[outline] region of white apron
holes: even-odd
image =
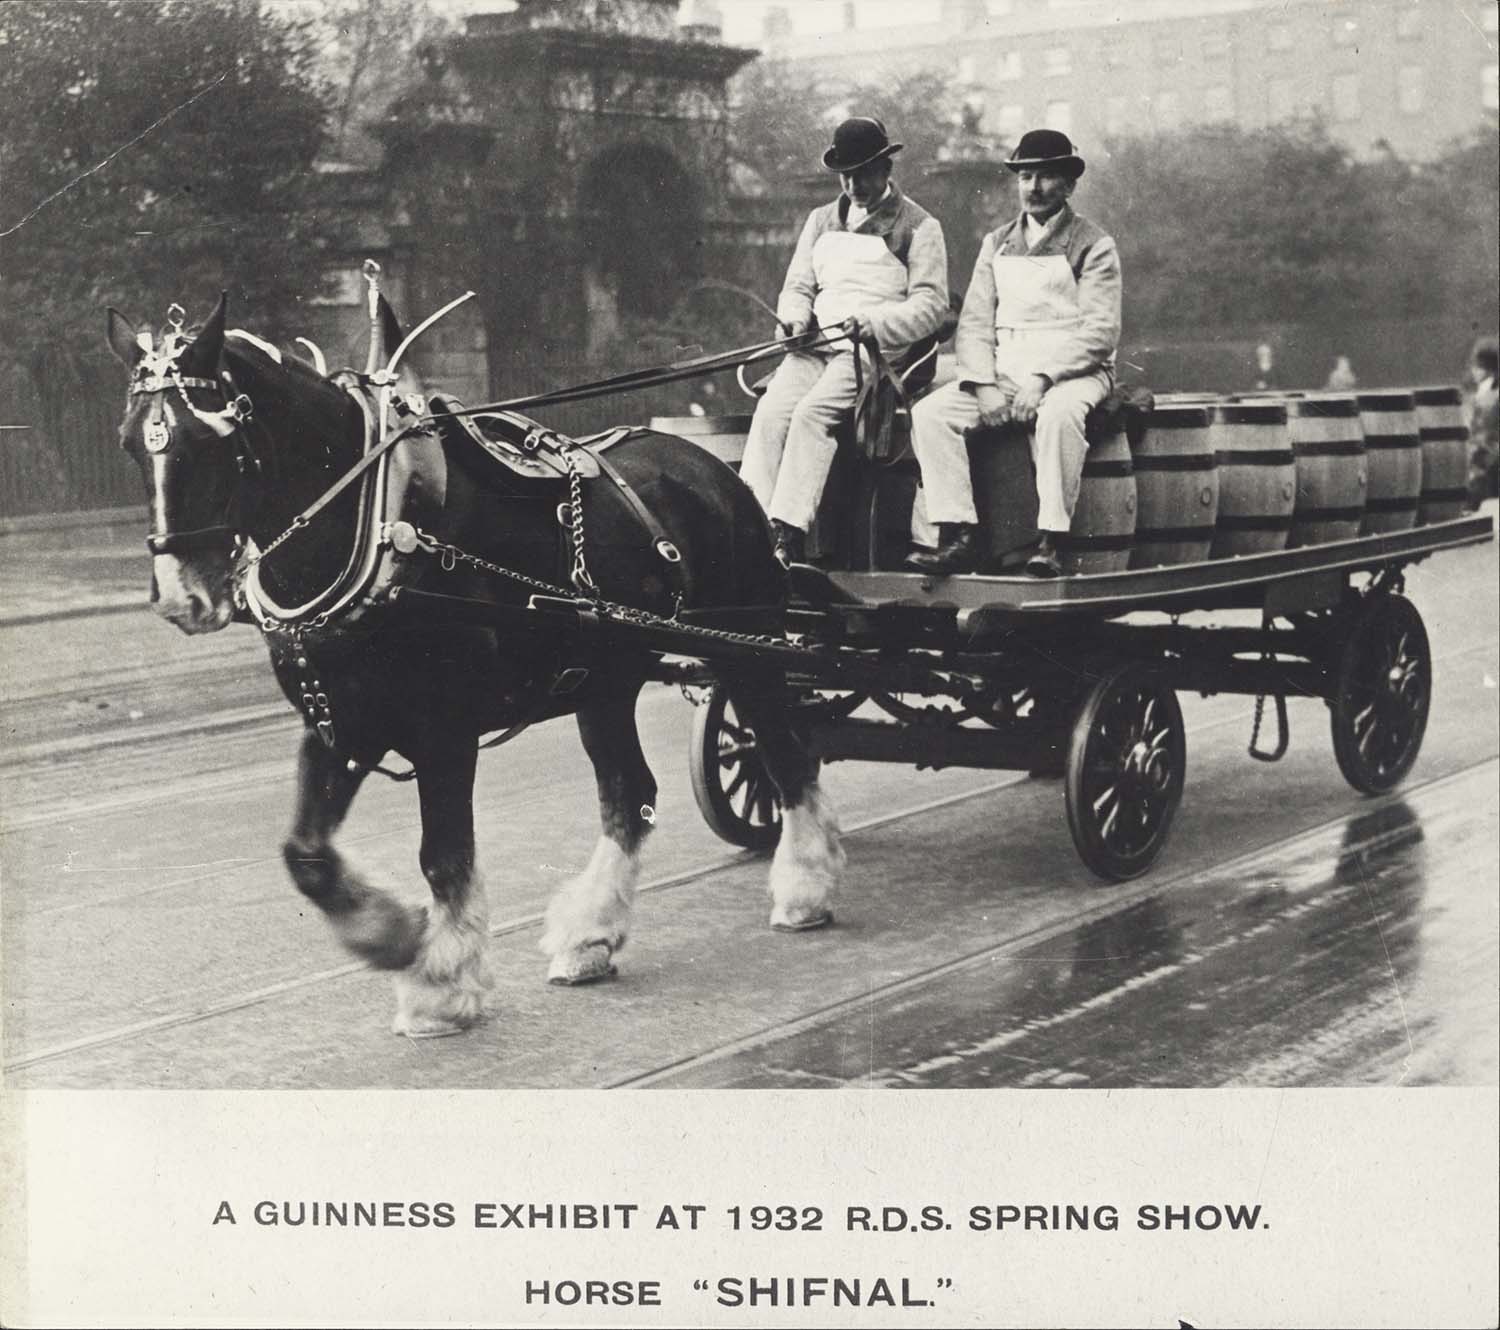
[[[992,262],[996,294],[996,373],[1018,384],[1029,374],[1039,372],[1076,331],[1080,319],[1077,283],[1066,254],[1041,255],[997,255]]]

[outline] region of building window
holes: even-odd
[[[1292,80],[1285,78],[1272,78],[1267,82],[1268,98],[1268,118],[1272,124],[1285,122],[1292,119],[1296,113]]]
[[[1234,119],[1233,96],[1230,87],[1223,85],[1214,85],[1205,90],[1204,107],[1205,118],[1211,122],[1222,122]]]
[[[1157,94],[1154,100],[1155,119],[1160,129],[1175,129],[1180,125],[1181,113],[1179,97],[1175,91],[1164,91]]]
[[[1047,76],[1063,76],[1071,73],[1071,56],[1068,48],[1049,48],[1044,53],[1044,71]]]
[[[1000,107],[997,119],[997,128],[1001,138],[1011,143],[1022,134],[1025,121],[1025,107],[1020,104],[1008,104]]]
[[[996,72],[996,79],[1001,82],[1017,80],[1022,77],[1023,70],[1021,52],[1012,50],[1005,52],[1001,57]]]
[[[1332,39],[1334,44],[1340,46],[1352,46],[1357,44],[1358,36],[1358,26],[1355,18],[1339,16],[1333,20]]]
[[[1359,76],[1354,73],[1337,75],[1332,81],[1332,105],[1335,118],[1341,121],[1353,121],[1360,117]]]
[[[1059,100],[1047,103],[1046,112],[1046,127],[1054,129],[1066,134],[1070,134],[1072,129],[1071,118],[1071,102]]]
[[[1114,135],[1122,134],[1126,129],[1128,110],[1127,98],[1116,95],[1107,98],[1105,106],[1105,129],[1107,133]]]
[[[1419,39],[1423,33],[1423,28],[1421,14],[1414,2],[1409,4],[1397,14],[1396,32],[1399,39]]]
[[[1268,45],[1270,50],[1277,51],[1286,51],[1292,48],[1292,36],[1290,28],[1284,24],[1275,24],[1270,27],[1268,34]]]
[[[1418,66],[1404,66],[1398,72],[1398,104],[1401,111],[1407,114],[1416,114],[1422,112],[1424,105],[1424,70]]]
[[[1500,110],[1500,65],[1491,64],[1480,71],[1481,85],[1481,100],[1483,107],[1489,110]]]

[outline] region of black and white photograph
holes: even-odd
[[[0,1321],[7,1325],[1494,1325],[1500,1315],[1500,560],[1500,4],[1474,0],[15,0],[0,12],[0,1191]]]

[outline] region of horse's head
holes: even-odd
[[[131,372],[127,409],[120,430],[121,445],[137,461],[146,487],[150,527],[146,543],[153,556],[152,603],[157,612],[189,634],[216,631],[226,626],[233,616],[235,572],[245,548],[246,491],[254,459],[244,432],[250,410],[249,401],[238,393],[221,362],[225,332],[225,299],[222,295],[212,315],[195,335],[184,332],[177,306],[171,323],[157,335],[137,330],[114,309],[108,310],[108,336],[112,350]]]

